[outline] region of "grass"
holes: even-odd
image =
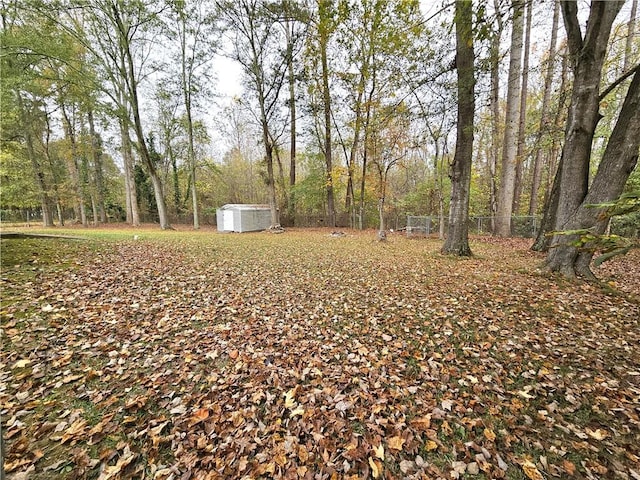
[[[379,446],[385,446],[384,470],[391,479],[404,477],[400,466],[432,478],[448,478],[453,462],[472,462],[481,447],[490,453],[489,472],[463,478],[527,478],[520,465],[529,457],[546,476],[566,476],[565,460],[576,466],[576,475],[632,475],[640,443],[631,423],[638,398],[627,372],[640,371],[637,350],[639,308],[632,291],[612,295],[595,286],[561,281],[535,273],[542,256],[529,252],[526,241],[473,240],[474,259],[457,259],[439,255],[440,242],[432,239],[416,241],[392,234],[385,245],[374,241],[375,232],[351,232],[337,240],[326,230],[292,230],[282,235],[259,234],[223,235],[208,231],[109,228],[105,229],[56,229],[54,233],[81,236],[87,240],[41,239],[2,239],[2,382],[8,386],[0,394],[10,476],[29,471],[32,478],[97,478],[109,468],[122,478],[152,477],[171,466],[183,476],[217,472],[218,478],[283,477],[304,468],[311,472],[348,479],[365,476]],[[637,270],[612,264],[618,285],[638,284]],[[67,410],[87,424],[76,433],[63,423]],[[342,445],[355,435],[359,440],[357,450],[346,452]],[[429,438],[438,438],[441,448],[427,448]],[[429,415],[429,428],[412,423]],[[270,466],[271,451],[285,452]],[[496,460],[498,453],[509,467],[503,471]],[[495,440],[484,432],[485,427],[495,431]],[[417,464],[418,453],[428,463]],[[55,438],[66,433],[67,443]],[[90,435],[92,427],[105,431]]]

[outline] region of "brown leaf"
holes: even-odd
[[[494,442],[496,438],[496,436],[492,429],[486,428],[484,430],[484,435],[489,441]]]
[[[399,436],[395,436],[388,439],[387,442],[388,447],[391,449],[400,451],[403,447],[404,442],[405,444],[405,439]]]
[[[189,422],[189,426],[191,427],[209,418],[210,413],[208,408],[201,408],[198,410],[190,417]]]
[[[382,464],[377,460],[375,460],[371,457],[369,457],[368,462],[371,468],[371,473],[374,479],[376,479],[380,477],[382,473]]]
[[[522,465],[522,469],[527,477],[532,480],[544,480],[544,478],[540,472],[537,468],[535,464],[528,460],[525,460]]]
[[[567,460],[563,460],[562,465],[562,467],[567,474],[571,476],[575,475],[576,469],[576,465],[571,462]]]
[[[384,460],[385,459],[384,446],[381,444],[377,446],[373,446],[373,449],[375,456],[376,457],[382,460]]]

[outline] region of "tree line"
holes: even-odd
[[[39,211],[45,227],[74,220],[85,225],[121,219],[134,225],[151,217],[164,229],[171,228],[171,218],[188,218],[197,230],[203,217],[225,203],[269,203],[274,227],[314,215],[326,226],[376,227],[383,233],[388,213],[436,215],[449,225],[443,251],[468,256],[468,215],[489,215],[495,235],[510,236],[513,215],[542,215],[543,227],[533,248],[548,251],[548,269],[588,276],[592,254],[572,246],[580,234],[548,234],[562,231],[603,233],[609,224],[598,205],[611,202],[640,184],[636,166],[640,137],[638,113],[640,44],[636,30],[637,0],[580,4],[572,1],[536,2],[529,0],[460,1],[421,5],[418,0],[249,0],[227,1],[185,0],[89,0],[31,1],[2,1],[2,149],[0,169],[3,211]],[[216,69],[216,55],[231,59],[241,69],[243,95],[225,100],[216,94],[216,80],[227,73]]]

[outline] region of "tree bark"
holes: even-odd
[[[191,94],[192,88],[193,60],[192,58],[188,69],[187,46],[186,32],[187,26],[183,15],[180,19],[182,23],[181,27],[180,43],[181,49],[181,83],[187,123],[188,147],[188,162],[191,185],[191,190],[193,221],[193,227],[196,231],[200,228],[199,217],[199,211],[196,180],[196,164],[194,142],[194,132],[192,112],[192,101]]]
[[[580,29],[577,3],[567,0],[560,2],[567,35],[567,40],[572,61],[574,81],[571,101],[568,114],[565,138],[558,175],[559,197],[554,231],[571,230],[572,220],[576,215],[588,192],[588,180],[592,143],[596,126],[601,117],[598,110],[599,104],[599,90],[603,65],[613,22],[623,5],[624,1],[596,2],[592,3],[584,39]],[[552,239],[546,262],[546,268],[551,271],[557,271],[572,278],[576,273],[575,269],[576,251],[568,245],[573,240],[571,236],[555,234]]]
[[[327,220],[327,226],[332,227],[336,227],[336,219],[333,180],[332,141],[331,132],[331,94],[329,88],[329,72],[327,55],[328,37],[328,32],[326,26],[326,22],[320,22],[319,27],[319,41],[321,61],[324,122],[324,150],[326,169]]]
[[[104,175],[102,161],[102,152],[99,137],[95,129],[93,112],[90,108],[87,115],[88,117],[88,121],[91,140],[91,148],[93,159],[97,209],[99,217],[101,223],[106,223],[107,219],[104,196],[105,192],[104,181]]]
[[[491,229],[495,234],[495,217],[497,210],[497,188],[496,177],[500,148],[500,95],[499,97],[500,87],[499,71],[500,65],[500,45],[503,29],[503,23],[501,15],[497,14],[498,29],[492,35],[490,47],[490,108],[492,116],[491,121],[491,154],[489,162],[489,206],[491,218]],[[494,9],[499,12],[499,0],[494,0]]]
[[[296,211],[295,200],[296,168],[297,157],[296,146],[297,148],[296,113],[295,76],[293,57],[293,37],[291,29],[293,29],[293,23],[288,20],[285,25],[287,45],[287,65],[288,75],[289,97],[290,135],[290,158],[289,181],[289,187],[288,216],[292,226],[295,224],[295,215]]]
[[[24,132],[27,155],[32,165],[38,187],[42,212],[43,227],[53,227],[53,218],[51,208],[51,202],[48,190],[49,190],[45,175],[37,159],[33,141],[33,137],[27,112],[22,96],[19,91],[16,91],[16,97],[20,114],[20,118]]]
[[[155,165],[151,158],[144,134],[140,112],[140,105],[138,97],[138,80],[132,54],[129,33],[130,26],[124,21],[118,8],[115,3],[111,5],[112,9],[113,20],[117,29],[121,46],[124,56],[124,69],[123,74],[125,78],[129,103],[131,107],[131,112],[133,116],[133,125],[136,135],[139,152],[144,165],[151,180],[154,191],[154,195],[158,211],[160,227],[163,230],[171,228],[168,217],[162,184]]]
[[[513,214],[518,215],[520,207],[520,199],[522,194],[523,184],[523,171],[526,157],[525,146],[528,85],[530,45],[533,3],[532,0],[526,0],[525,4],[526,10],[526,21],[524,45],[524,54],[522,68],[522,84],[520,98],[520,105],[517,142],[515,184],[512,211]]]
[[[623,72],[627,72],[631,67],[630,63],[631,63],[632,54],[633,40],[635,32],[636,18],[637,12],[638,0],[632,0],[632,4],[629,18],[627,35],[625,43],[625,52],[623,64]]]
[[[521,77],[524,19],[523,15],[524,5],[524,0],[512,0],[513,14],[510,54],[504,140],[503,145],[501,182],[499,190],[496,217],[496,235],[507,237],[511,235],[511,218],[513,210],[513,202],[515,194],[518,131],[520,111]]]
[[[134,226],[140,226],[140,219],[137,196],[133,172],[134,168],[133,155],[130,136],[126,124],[126,120],[120,118],[121,148],[124,167],[125,187],[126,221]]]
[[[463,0],[457,0],[455,17],[456,33],[456,64],[458,83],[457,134],[456,148],[450,174],[452,185],[448,235],[442,248],[443,253],[469,257],[472,253],[468,241],[468,224],[471,170],[473,147],[473,136],[475,105],[474,89],[475,85],[474,62],[473,33],[472,28],[473,8],[471,2]]]
[[[64,132],[70,146],[70,158],[66,158],[71,178],[72,186],[75,195],[74,210],[76,214],[76,219],[80,221],[83,226],[88,226],[87,222],[85,202],[83,185],[80,176],[80,171],[78,149],[74,129],[63,99],[59,99],[59,103],[62,114]]]
[[[635,73],[634,77],[628,90],[619,116],[608,142],[597,172],[586,196],[573,220],[572,229],[590,229],[593,234],[604,234],[610,220],[601,214],[603,210],[589,206],[616,200],[622,193],[627,180],[637,164],[640,145],[640,73]],[[594,252],[580,251],[575,261],[575,270],[578,275],[588,278],[592,276],[590,265]]]

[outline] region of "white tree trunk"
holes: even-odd
[[[510,54],[504,140],[503,145],[501,184],[499,190],[496,217],[496,234],[500,236],[511,236],[511,217],[513,209],[513,201],[515,192],[518,131],[520,112],[521,77],[524,19],[524,0],[512,0],[513,12],[513,21]]]

